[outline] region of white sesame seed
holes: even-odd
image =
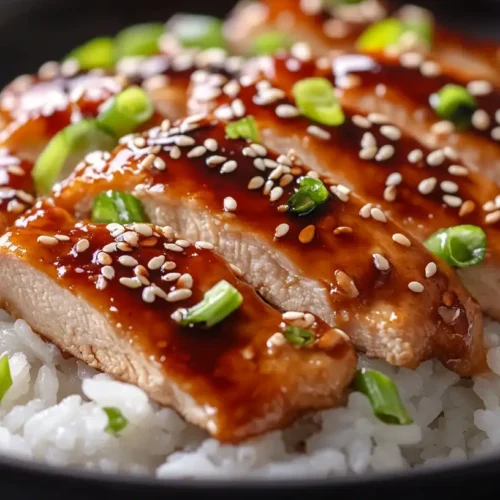
[[[245,147],[242,151],[242,153],[243,155],[248,157],[255,158],[257,157],[257,153],[251,148],[249,147]]]
[[[240,99],[236,99],[232,101],[231,106],[235,116],[239,118],[244,116],[246,112],[246,109],[243,103]]]
[[[180,158],[182,153],[178,146],[173,146],[171,149],[169,154],[172,159],[176,160]]]
[[[183,135],[179,135],[174,138],[174,144],[180,147],[184,147],[193,146],[195,143],[195,139],[189,136]]]
[[[139,234],[145,237],[149,237],[153,235],[153,229],[150,225],[143,223],[134,223],[132,226],[133,230]]]
[[[387,218],[383,211],[379,208],[375,207],[371,209],[370,213],[373,219],[377,220],[376,221],[385,223],[387,222]]]
[[[423,152],[419,149],[415,149],[408,154],[408,161],[413,164],[415,164],[422,160],[424,155],[423,156]]]
[[[420,66],[423,61],[423,57],[421,53],[415,52],[405,52],[400,55],[400,62],[402,66],[410,68],[416,68]]]
[[[365,132],[363,135],[361,142],[361,147],[364,149],[370,147],[377,147],[377,142],[375,136],[370,132]]]
[[[198,241],[194,244],[197,249],[201,249],[212,250],[215,248],[213,244],[206,241]]]
[[[152,286],[147,286],[149,287],[144,288],[142,292],[142,300],[147,303],[152,303],[155,301],[156,297],[154,289]]]
[[[361,128],[366,129],[370,128],[372,125],[371,121],[366,118],[366,117],[359,115],[354,115],[352,118],[353,123],[357,126]]]
[[[490,117],[486,111],[482,109],[477,109],[472,116],[472,125],[479,130],[486,130],[490,127],[491,121]]]
[[[496,203],[492,200],[488,200],[483,206],[483,210],[487,212],[490,212],[496,209],[497,207]]]
[[[467,90],[474,96],[484,96],[489,94],[493,91],[493,87],[491,83],[487,81],[483,80],[476,80],[468,83]]]
[[[276,228],[274,236],[276,238],[280,238],[284,236],[288,233],[289,229],[289,225],[285,223],[281,223],[283,224],[279,224]]]
[[[187,273],[186,273],[179,277],[176,285],[178,288],[191,289],[193,286],[193,279],[191,274]]]
[[[176,302],[190,298],[192,295],[192,290],[183,288],[184,289],[180,289],[169,292],[167,296],[167,301],[170,302]]]
[[[327,131],[315,125],[311,125],[307,128],[307,132],[311,135],[321,140],[328,140],[331,138],[331,134]]]
[[[389,121],[388,117],[382,114],[378,113],[370,113],[368,116],[368,120],[373,123],[382,125],[388,123]]]
[[[176,263],[172,261],[166,261],[165,264],[162,265],[162,271],[171,271],[176,268]]]
[[[433,262],[429,262],[426,267],[425,270],[425,276],[426,278],[430,278],[434,276],[437,272],[437,265]]]
[[[304,319],[305,323],[304,325],[306,328],[311,326],[315,321],[316,320],[314,316],[310,313],[305,313],[304,315]],[[355,285],[354,282],[352,282],[352,285],[355,289]]]
[[[142,148],[146,145],[146,141],[144,137],[135,137],[133,141],[133,143],[136,147],[141,148]]]
[[[403,179],[401,174],[398,172],[393,172],[387,177],[386,182],[386,186],[397,186],[401,183]]]
[[[451,181],[442,181],[440,185],[441,190],[449,194],[454,194],[458,192],[459,188],[459,187],[455,182]]]
[[[250,146],[257,154],[259,156],[263,157],[267,155],[268,153],[267,149],[262,145],[257,143],[251,143]]]
[[[386,161],[393,157],[395,150],[394,146],[390,145],[383,145],[379,150],[375,157],[376,162],[377,161]]]
[[[218,148],[218,143],[216,140],[212,138],[209,138],[204,141],[204,145],[206,149],[212,152],[215,152]]]
[[[428,154],[427,158],[427,162],[430,166],[435,167],[441,165],[445,160],[445,156],[444,152],[440,149],[438,149]]]
[[[164,255],[161,255],[154,257],[148,262],[147,267],[151,270],[156,270],[161,268],[165,262],[165,257]]]
[[[227,161],[227,157],[216,155],[215,155],[208,157],[206,160],[206,164],[210,167],[212,167],[223,163]]]
[[[277,201],[283,194],[283,188],[279,186],[277,186],[272,189],[270,193],[270,201],[273,202]]]
[[[128,267],[134,267],[138,265],[138,261],[134,258],[128,255],[123,255],[118,258],[118,262],[122,265]]]
[[[380,133],[389,139],[394,141],[398,141],[401,137],[401,130],[397,127],[390,125],[385,125],[380,128]]]
[[[220,170],[221,173],[230,173],[234,171],[237,167],[237,162],[233,160],[232,160],[225,162],[222,166]]]
[[[457,161],[459,156],[457,151],[452,147],[448,146],[446,146],[443,148],[443,152],[444,152],[446,157],[451,160],[453,161]]]
[[[111,266],[105,266],[101,268],[101,273],[106,279],[111,280],[115,277],[115,269]]]
[[[338,198],[343,202],[346,203],[349,201],[349,197],[351,192],[351,190],[345,186],[344,186],[340,184],[336,186],[330,186],[330,191]]]
[[[304,313],[299,311],[288,311],[284,313],[283,312],[282,316],[284,320],[291,321],[295,321],[304,318]]]
[[[134,278],[121,277],[119,280],[120,283],[128,288],[135,289],[140,288],[142,285],[141,281],[136,277]]]
[[[197,158],[203,156],[207,151],[207,149],[203,146],[197,146],[192,149],[191,149],[187,155],[188,158]]]
[[[393,241],[397,243],[402,246],[409,247],[411,246],[411,241],[404,235],[400,233],[394,233],[392,237]]]
[[[187,248],[192,245],[191,244],[189,241],[183,239],[179,239],[174,243],[183,248]]]
[[[395,186],[393,185],[389,185],[391,186],[387,186],[384,190],[383,196],[385,201],[389,202],[393,202],[396,200],[397,194],[397,190]]]
[[[426,195],[430,194],[435,188],[437,184],[437,179],[433,177],[429,178],[427,178],[421,181],[418,186],[418,190],[421,194]]]
[[[452,165],[448,168],[448,172],[452,175],[457,176],[467,176],[469,172],[467,168],[459,165]]]
[[[28,204],[33,204],[35,200],[33,196],[30,194],[22,190],[16,190],[16,196],[22,201]]]
[[[156,157],[153,163],[153,167],[157,169],[158,170],[163,171],[166,169],[166,165],[165,161],[161,158],[160,157]]]
[[[488,224],[488,225],[498,223],[496,222],[500,221],[500,210],[496,210],[496,211],[490,213],[485,216],[485,223]]]
[[[133,247],[137,246],[139,241],[138,234],[134,231],[128,231],[123,234],[123,241],[129,245]]]
[[[104,265],[108,265],[112,264],[113,261],[110,255],[105,252],[102,252],[102,251],[97,254],[97,259],[100,264]]]
[[[148,154],[139,164],[139,168],[144,169],[150,169],[153,165],[154,161],[156,158],[157,157],[153,154]]]
[[[240,85],[239,84],[236,80],[230,80],[223,88],[223,92],[228,96],[232,98],[235,98],[239,93],[241,89]]]
[[[496,126],[498,127],[493,128],[491,132],[491,138],[496,141],[500,141],[500,127]]]
[[[169,272],[162,277],[162,280],[169,282],[175,281],[179,279],[181,275],[181,273],[175,272]]]
[[[435,134],[436,135],[447,135],[452,134],[455,130],[455,125],[451,122],[447,120],[443,120],[435,123],[431,126],[431,133]]]
[[[125,232],[125,228],[121,224],[115,223],[111,223],[106,226],[106,228],[114,238],[124,233]]]
[[[249,181],[248,185],[248,189],[251,190],[260,189],[264,184],[264,178],[260,176],[255,176]]]
[[[294,118],[300,115],[300,113],[298,109],[294,106],[289,104],[281,104],[279,105],[278,105],[275,111],[276,115],[281,118],[287,119],[288,118]]]
[[[172,243],[165,243],[164,245],[165,249],[171,251],[180,253],[183,252],[183,248],[180,246],[176,244]]]
[[[463,202],[463,201],[460,197],[449,195],[448,194],[443,196],[443,199],[444,203],[453,208],[457,208],[461,206]]]
[[[360,210],[359,215],[363,218],[367,219],[370,217],[371,213],[372,204],[370,203],[366,203]]]
[[[229,211],[230,212],[235,211],[237,208],[237,203],[235,199],[231,197],[225,197],[223,203],[223,207],[225,211]]]
[[[360,158],[364,160],[372,160],[374,159],[376,154],[377,154],[378,148],[376,147],[368,147],[360,150],[359,155]]]
[[[81,239],[76,243],[75,248],[78,253],[82,253],[86,251],[90,246],[90,244],[88,240],[86,239]]]
[[[390,267],[390,265],[388,261],[385,257],[380,254],[374,252],[373,257],[375,266],[378,270],[383,271],[388,271]]]
[[[420,66],[420,70],[422,74],[423,75],[427,77],[432,77],[437,76],[441,74],[441,70],[440,65],[433,61],[424,61]]]
[[[184,316],[183,311],[184,313],[185,309],[178,309],[171,314],[171,319],[178,323],[180,323],[182,320]]]
[[[275,332],[271,337],[270,336],[266,342],[266,347],[267,345],[268,349],[272,349],[276,347],[280,347],[286,344],[288,342],[287,341],[284,335],[280,332]]]
[[[254,167],[259,170],[261,171],[265,171],[266,169],[265,163],[263,158],[256,158],[253,162]]]
[[[70,241],[70,239],[69,237],[65,235],[60,235],[59,234],[55,235],[55,237],[58,241],[65,242]]]
[[[421,283],[414,281],[413,281],[409,283],[408,287],[410,290],[411,291],[415,293],[421,293],[424,291],[424,287]]]
[[[48,246],[54,246],[58,244],[59,243],[57,239],[54,237],[42,235],[37,238],[37,242],[43,245]]]

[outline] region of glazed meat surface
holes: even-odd
[[[94,367],[142,388],[156,401],[174,407],[188,420],[203,427],[220,440],[234,442],[286,425],[304,411],[335,406],[343,402],[345,392],[356,370],[356,355],[345,333],[329,327],[310,313],[289,321],[260,299],[253,289],[236,278],[228,265],[203,242],[192,244],[175,238],[171,228],[140,224],[125,227],[118,224],[104,225],[76,222],[64,211],[46,203],[38,206],[2,237],[0,248],[0,300],[8,311],[26,320],[34,330],[66,351]],[[224,279],[243,295],[242,305],[226,319],[210,328],[198,326],[182,326],[177,322],[183,310],[199,302],[206,291]],[[282,333],[287,323],[309,328],[315,335],[314,346],[298,347],[287,341]]]
[[[481,316],[477,306],[447,266],[436,262],[419,242],[407,234],[378,207],[341,185],[325,182],[330,194],[329,200],[305,217],[289,212],[287,202],[299,179],[305,175],[318,176],[304,167],[293,152],[279,156],[261,145],[227,139],[224,122],[194,116],[172,126],[166,122],[142,136],[127,139],[106,162],[96,159],[96,164],[82,163],[71,177],[56,189],[56,203],[83,217],[87,216],[94,196],[103,191],[113,189],[131,192],[142,201],[148,215],[154,223],[170,225],[187,239],[209,241],[226,258],[241,269],[244,277],[268,300],[284,310],[309,310],[333,325],[345,330],[359,349],[396,365],[414,367],[427,358],[435,356],[462,375],[473,373],[482,367]]]

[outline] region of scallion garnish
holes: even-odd
[[[270,32],[266,32],[259,35],[253,40],[252,47],[252,53],[256,55],[263,55],[272,54],[282,49],[286,49],[291,48],[292,42],[287,34],[279,31],[272,31]]]
[[[112,98],[106,105],[97,118],[100,127],[114,135],[117,139],[135,131],[137,127],[148,121],[152,116],[154,112],[154,107],[152,102],[147,93],[141,88],[137,86],[133,86],[124,90]]]
[[[165,25],[158,23],[145,23],[128,27],[120,32],[115,39],[115,52],[117,60],[125,57],[144,56],[148,56],[153,55],[159,52],[159,48],[158,44],[160,37],[165,33]]]
[[[226,134],[229,139],[250,139],[251,141],[259,143],[261,140],[260,134],[255,120],[252,116],[247,116],[235,122],[230,123],[226,125],[225,130]]]
[[[460,268],[471,267],[479,264],[484,260],[486,252],[487,240],[486,234],[480,227],[472,225],[461,225],[445,229],[440,230],[433,234],[425,243],[426,248],[440,258],[446,261],[451,266]]]
[[[400,397],[397,387],[390,378],[377,371],[364,368],[357,371],[354,383],[355,389],[368,397],[375,414],[380,420],[386,423],[391,424],[407,425],[414,422],[405,407]]]
[[[12,385],[13,381],[12,380],[9,362],[8,356],[6,355],[0,358],[0,402],[1,402],[6,393]]]
[[[32,173],[37,193],[42,194],[48,194],[55,183],[70,174],[74,168],[88,153],[98,150],[110,150],[116,145],[116,139],[101,128],[96,120],[84,120],[70,125],[54,136],[37,159]]]
[[[77,61],[80,69],[86,71],[98,68],[110,69],[113,68],[115,62],[114,41],[111,37],[98,37],[93,39],[92,39],[75,49],[68,55],[66,59],[71,59]]]
[[[110,434],[114,435],[118,433],[122,430],[128,425],[128,421],[123,415],[119,409],[114,407],[106,407],[102,409],[106,414],[108,418],[108,425],[105,430]]]
[[[300,80],[293,86],[292,91],[297,106],[303,115],[319,123],[329,126],[336,126],[341,125],[346,120],[342,109],[335,94],[335,90],[332,84],[325,78],[314,77]]]
[[[476,101],[472,94],[463,86],[452,84],[447,84],[436,93],[431,95],[430,99],[430,103],[440,117],[453,123],[457,128],[461,129],[466,128],[470,125],[472,116],[477,107]]]
[[[184,316],[181,322],[181,326],[188,326],[192,324],[202,323],[209,328],[223,320],[233,312],[241,305],[243,298],[239,291],[226,281],[222,280],[205,293],[203,300],[189,309]]]
[[[315,337],[313,332],[309,330],[303,329],[295,326],[287,325],[284,331],[284,336],[289,342],[299,346],[306,346],[314,344]]]
[[[177,14],[171,18],[167,25],[168,30],[175,35],[184,47],[193,47],[202,49],[217,48],[225,48],[226,42],[223,33],[223,24],[221,20],[212,16],[184,14]]]
[[[99,223],[114,223],[127,224],[135,222],[147,222],[142,203],[136,198],[133,195],[118,191],[109,190],[98,195],[94,201],[92,211],[92,221]]]
[[[291,211],[300,215],[306,215],[310,213],[321,204],[327,201],[329,195],[327,189],[321,180],[315,179],[311,177],[305,177],[300,181],[299,188],[288,200],[288,205]]]

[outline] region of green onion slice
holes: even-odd
[[[480,227],[472,225],[461,225],[446,229],[442,229],[433,234],[425,243],[426,248],[440,258],[446,261],[451,266],[460,268],[471,267],[480,264],[485,258],[487,243],[487,238],[485,233]]]
[[[6,355],[0,358],[0,402],[1,402],[6,393],[12,385],[13,381],[12,380],[9,362],[8,356]]]
[[[386,423],[391,424],[407,425],[414,422],[405,407],[400,397],[397,387],[390,378],[377,371],[364,368],[357,371],[354,384],[356,390],[366,395],[370,401],[375,414],[380,420]]]
[[[327,201],[329,194],[327,189],[321,180],[315,179],[311,177],[305,177],[301,180],[299,189],[289,198],[288,205],[291,211],[300,215],[307,215],[320,205]]]
[[[476,100],[466,88],[459,85],[451,84],[447,84],[435,94],[431,95],[430,99],[430,103],[440,117],[454,123],[456,127],[461,129],[466,128],[470,125],[472,116],[477,107]]]
[[[72,59],[77,61],[80,69],[85,71],[97,68],[112,69],[115,63],[114,40],[110,37],[99,37],[89,40],[89,41],[73,50],[65,59]]]
[[[342,109],[335,95],[335,90],[333,86],[327,79],[315,77],[300,80],[293,86],[292,91],[297,106],[303,115],[315,121],[328,126],[336,126],[341,125],[346,120]]]
[[[226,281],[222,280],[205,293],[203,300],[189,309],[181,322],[182,327],[197,323],[203,323],[209,328],[223,320],[233,312],[241,305],[243,298],[239,291]]]
[[[128,425],[128,421],[123,415],[119,409],[114,407],[105,407],[103,409],[106,414],[108,418],[108,425],[105,430],[110,434],[114,435],[118,433],[122,430]]]
[[[115,52],[117,60],[125,57],[144,56],[149,56],[159,53],[159,48],[158,44],[160,37],[165,33],[165,26],[160,23],[144,23],[131,26],[119,32],[115,39]]]
[[[261,138],[255,119],[251,116],[247,116],[235,122],[230,123],[226,125],[225,130],[226,134],[229,139],[237,139],[241,138],[245,139],[249,139],[254,142],[261,142]]]
[[[98,116],[97,120],[102,128],[112,134],[117,138],[122,137],[135,131],[137,127],[148,121],[152,116],[154,112],[154,107],[152,102],[147,93],[141,88],[137,86],[133,86],[124,90],[109,100],[105,107]]]
[[[142,204],[139,200],[132,195],[122,192],[110,190],[100,194],[95,198],[92,210],[92,221],[99,223],[115,223],[126,224],[136,222],[145,222],[147,221]]]
[[[174,34],[184,47],[193,47],[202,49],[217,48],[226,48],[226,42],[223,33],[223,24],[221,20],[211,16],[183,14],[176,14],[167,24],[168,30]]]
[[[259,35],[253,40],[252,47],[252,53],[256,55],[263,55],[272,54],[281,49],[290,49],[292,42],[288,35],[279,31],[270,31]]]
[[[287,325],[284,331],[284,336],[289,342],[299,346],[306,346],[314,344],[315,337],[313,332],[309,330],[302,329],[291,325]]]
[[[117,140],[99,127],[98,121],[92,120],[84,120],[68,126],[53,137],[36,161],[32,174],[38,195],[50,193],[52,186],[58,181],[68,176],[79,162],[89,153],[98,150],[111,150],[115,145]]]

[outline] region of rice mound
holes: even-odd
[[[13,383],[0,404],[0,453],[59,466],[68,466],[110,472],[123,472],[169,478],[299,477],[316,478],[418,467],[450,459],[461,460],[500,448],[500,324],[486,322],[485,340],[491,374],[463,381],[436,361],[425,362],[416,370],[396,369],[380,361],[361,359],[360,365],[380,370],[395,381],[415,423],[408,426],[389,426],[376,419],[366,397],[358,392],[350,395],[347,407],[322,412],[303,419],[290,428],[251,440],[239,446],[223,445],[196,427],[186,423],[175,411],[161,407],[150,400],[144,392],[134,386],[118,382],[74,359],[65,359],[54,345],[44,343],[23,320],[14,321],[6,312],[0,310],[0,355],[8,353]],[[106,432],[108,418],[102,407],[118,407],[129,422],[117,437]]]

